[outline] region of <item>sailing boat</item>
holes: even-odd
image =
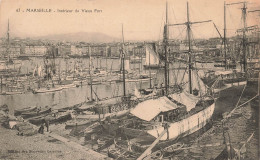
[[[55,55],[53,47],[50,47],[49,53],[50,54],[46,56],[46,59],[44,59],[45,69],[45,74],[44,78],[46,83],[46,86],[41,88],[40,84],[38,88],[39,89],[35,89],[31,91],[35,94],[39,93],[43,93],[59,91],[63,89],[63,86],[55,86],[53,82],[53,78],[56,73],[55,62]],[[39,82],[41,82],[41,77],[40,77],[42,74],[42,70],[41,66],[38,68]],[[49,56],[51,57],[50,61],[48,60]]]
[[[145,46],[146,59],[144,67],[146,69],[152,68],[150,69],[156,69],[163,68],[164,65],[163,65],[161,61],[158,53],[154,50],[152,46],[148,45]]]
[[[244,72],[240,71],[242,72],[236,70],[230,66],[229,62],[227,58],[227,49],[226,30],[226,6],[229,5],[239,4],[243,4],[242,13],[244,18],[246,13],[247,12],[243,12],[247,9],[246,6],[246,2],[241,2],[237,3],[232,3],[228,4],[224,3],[224,38],[223,38],[225,58],[224,63],[225,70],[224,71],[220,71],[212,72],[210,71],[206,73],[203,79],[204,82],[214,90],[214,92],[218,92],[225,89],[229,88],[233,86],[245,85],[247,83],[246,78],[247,67],[246,60],[246,46],[245,42],[246,36],[246,30],[247,30],[246,26],[242,29],[237,30],[237,32],[243,32],[243,38],[242,38],[244,62],[243,66],[244,68]],[[245,24],[246,20],[247,19],[243,18],[244,24]]]
[[[16,67],[18,63],[20,66],[21,64],[16,62],[16,63],[14,62],[12,56],[11,58],[10,43],[10,35],[9,24],[9,20],[8,18],[8,23],[7,36],[6,43],[4,47],[5,47],[5,51],[0,57],[0,72],[4,73],[5,72],[10,74],[12,72],[14,72],[16,75],[18,71],[19,73],[19,69]]]
[[[132,64],[141,63],[141,58],[135,55],[135,50],[133,50],[133,54],[134,55],[130,56],[130,63]],[[135,69],[135,68],[134,67],[134,69]]]
[[[117,115],[125,114],[129,112],[129,110],[134,104],[132,103],[131,96],[126,94],[126,90],[125,71],[125,56],[124,43],[124,39],[123,37],[123,42],[121,50],[120,49],[121,55],[122,68],[123,86],[123,96],[119,96],[111,98],[105,99],[99,99],[97,96],[97,103],[96,101],[94,105],[89,105],[85,107],[87,111],[89,111],[93,113],[92,115],[86,115],[86,118],[93,119],[99,119],[101,122],[101,119],[108,117],[111,117]],[[104,129],[108,129],[110,126],[107,124],[102,124],[102,125]],[[91,99],[93,99],[92,96],[92,86],[91,89]],[[122,38],[123,36],[123,26],[122,28]],[[96,96],[98,95],[94,92]]]
[[[151,146],[147,148],[147,149],[138,159],[144,158],[153,147],[161,140],[165,141],[170,140],[177,140],[177,139],[191,134],[201,129],[207,125],[211,120],[215,107],[215,103],[214,98],[207,93],[207,88],[198,76],[196,72],[192,71],[191,52],[191,47],[190,30],[191,24],[196,23],[203,23],[201,22],[190,22],[189,17],[189,8],[187,2],[187,22],[183,24],[187,25],[187,29],[189,46],[189,72],[185,75],[189,80],[182,92],[172,94],[168,94],[168,88],[167,84],[168,79],[166,74],[165,83],[165,95],[161,97],[154,99],[150,99],[142,102],[138,104],[135,108],[130,111],[132,117],[128,118],[131,123],[126,123],[121,129],[122,133],[123,133],[129,138],[131,137],[138,141],[139,144],[154,141]],[[174,25],[180,25],[178,24],[168,24],[166,17],[165,33],[166,33],[164,38],[165,46],[165,54],[167,55],[168,33],[168,27]],[[207,20],[202,22],[208,22]],[[164,72],[167,74],[167,70]],[[167,61],[167,56],[165,58]],[[167,10],[166,13],[167,16]]]

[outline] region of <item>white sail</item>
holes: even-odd
[[[134,94],[137,98],[141,98],[143,96],[141,94],[135,86],[135,90]]]
[[[41,77],[42,75],[42,69],[41,65],[38,69],[38,76]]]
[[[146,45],[146,60],[145,65],[150,65],[148,64],[153,65],[159,65],[159,56],[151,47],[151,46]]]
[[[36,66],[33,71],[33,76],[35,77],[37,73],[37,66]]]
[[[131,71],[130,66],[130,60],[125,60],[125,71],[126,69],[129,73],[130,69]]]

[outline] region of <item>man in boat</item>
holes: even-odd
[[[168,128],[170,127],[168,123],[165,123],[163,127],[164,127],[164,130],[167,130],[167,140],[169,140],[169,132]]]
[[[131,140],[127,140],[128,150],[129,151],[131,152],[132,150],[132,145]]]
[[[44,125],[42,124],[39,129],[38,132],[39,133],[43,134],[44,132]]]
[[[115,148],[117,145],[117,143],[115,138],[114,137],[114,142]]]
[[[46,128],[47,128],[47,132],[49,132],[49,120],[45,118],[44,120]]]

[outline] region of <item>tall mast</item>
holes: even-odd
[[[190,26],[189,11],[189,5],[187,1],[187,24],[186,22],[187,27],[188,41],[188,45],[189,49],[188,47],[189,61],[189,90],[190,94],[192,94],[192,90],[191,75],[192,70],[191,61],[191,36],[190,34],[191,30]]]
[[[164,27],[164,41],[165,45],[164,43],[165,47],[165,94],[168,95],[168,59],[167,55],[168,47],[167,48],[168,44],[168,2],[166,2],[166,23]]]
[[[226,53],[227,55],[226,48],[226,2],[224,2],[224,49],[225,63],[225,69],[227,69],[227,60],[226,55],[227,57]]]
[[[93,92],[92,79],[92,70],[91,72],[92,68],[91,57],[91,50],[89,45],[89,58],[90,56],[89,61],[89,70],[90,78],[90,82],[91,96],[91,102],[93,99]]]
[[[150,80],[149,78],[150,84],[150,88],[152,88],[151,81],[151,75],[150,62],[150,51],[149,54],[149,74]]]
[[[10,37],[9,33],[10,35],[9,30],[9,18],[8,20],[8,24],[7,37],[7,42],[9,46],[10,39],[8,38],[10,38],[9,35]]]
[[[246,17],[247,11],[246,2],[243,2],[242,14],[243,22],[243,41],[242,39],[243,47],[243,51],[242,49],[243,53],[243,61],[244,59],[243,63],[244,62],[243,64],[244,72],[246,72],[247,68],[246,64],[247,66],[246,51],[246,26],[247,28],[246,23]]]
[[[9,20],[8,18],[8,22],[7,35],[7,42],[6,55],[9,63],[10,54],[9,56],[9,53],[10,39],[10,35],[9,24]],[[4,54],[4,56],[5,56],[5,55]]]
[[[107,49],[107,45],[105,50],[106,54],[106,60],[105,58],[106,62],[106,75],[107,73],[107,55],[108,57]]]
[[[125,56],[124,45],[124,40],[123,27],[123,23],[122,26],[122,40],[123,42],[121,52],[122,56],[121,54],[122,58],[122,62],[123,76],[123,92],[124,98],[126,96],[126,92],[125,79],[125,69],[124,60]]]

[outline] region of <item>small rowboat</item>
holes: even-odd
[[[55,116],[51,116],[53,115],[48,114],[44,116],[41,116],[29,119],[29,122],[33,124],[38,125],[42,124],[44,120],[50,121],[49,122],[49,124],[59,123],[64,122],[68,120],[72,119],[71,114],[69,113],[62,113],[62,114]]]
[[[64,88],[60,87],[56,87],[58,88],[42,88],[35,90],[33,90],[33,92],[34,94],[41,93],[53,92],[62,90]]]
[[[89,120],[84,120],[80,121],[75,121],[67,122],[65,128],[69,128],[79,126],[87,125],[91,123],[93,121]]]
[[[5,95],[10,95],[23,94],[24,92],[17,91],[13,91],[11,92],[5,92]]]
[[[51,112],[51,108],[47,107],[39,111],[34,111],[22,113],[21,116],[24,118],[28,118],[38,116],[46,113],[50,113]]]
[[[34,111],[38,108],[36,107],[25,107],[27,108],[19,109],[15,109],[14,112],[14,116],[17,116],[22,114],[22,113]]]

